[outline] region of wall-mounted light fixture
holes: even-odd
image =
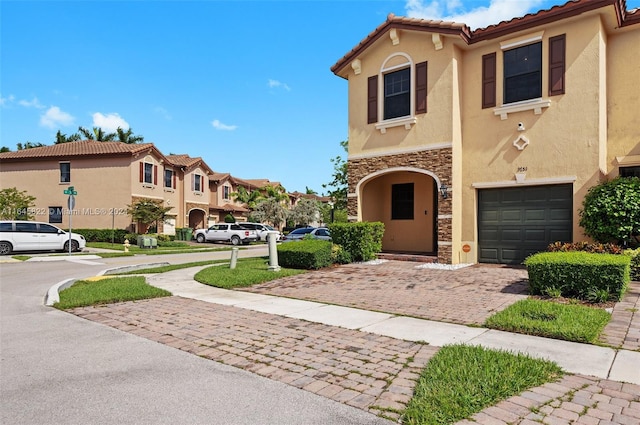
[[[443,199],[447,199],[448,195],[448,187],[444,182],[440,187],[440,191]]]

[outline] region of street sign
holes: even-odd
[[[68,208],[69,210],[73,210],[75,207],[75,198],[72,193],[68,198]]]
[[[76,192],[73,186],[68,187],[70,188],[64,190],[63,193],[67,195],[77,195],[77,190]]]

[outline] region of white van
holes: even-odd
[[[69,251],[69,234],[63,230],[53,225],[47,223],[28,221],[0,221],[0,255],[7,255],[16,251],[45,251],[49,250],[64,251]],[[82,235],[75,233],[71,233],[71,250],[75,252],[82,251],[86,245],[86,240]]]
[[[250,230],[256,230],[260,241],[266,241],[267,235],[269,231],[278,231],[271,226],[264,224],[260,223],[242,222],[237,222],[240,226]],[[280,232],[276,236],[276,241],[280,241],[282,236]]]

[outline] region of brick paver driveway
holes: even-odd
[[[476,265],[455,270],[442,270],[419,267],[419,263],[402,261],[390,261],[380,264],[350,264],[280,279],[251,287],[243,290],[253,292],[309,300],[363,309],[397,314],[432,320],[461,324],[482,324],[491,315],[526,297],[528,281],[526,269],[491,265]]]

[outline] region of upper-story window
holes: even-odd
[[[410,79],[411,75],[410,68],[406,68],[398,71],[388,73],[384,75],[384,119],[390,119],[410,115],[410,87],[411,89]]]
[[[173,170],[171,169],[165,169],[164,172],[164,187],[167,188],[175,188],[175,174]]]
[[[70,162],[61,162],[59,163],[60,173],[60,183],[70,183],[71,170],[70,167]]]
[[[197,173],[192,175],[192,190],[196,192],[203,192],[203,176]]]
[[[503,55],[504,65],[504,103],[511,103],[526,100],[540,98],[542,95],[542,42],[536,43],[504,51]]]
[[[403,53],[392,54],[382,65],[379,74],[369,77],[367,83],[367,123],[374,124],[383,134],[388,127],[403,126],[408,129],[417,121],[415,115],[427,113],[427,62],[414,64],[409,56]]]
[[[222,187],[223,191],[223,199],[225,200],[229,200],[230,198],[231,188],[228,186],[224,186]]]
[[[508,113],[532,109],[535,114],[540,114],[543,108],[549,107],[551,103],[544,96],[542,83],[546,74],[548,82],[547,96],[561,95],[565,93],[565,66],[566,34],[551,37],[545,42],[542,33],[538,33],[524,40],[514,42],[506,41],[501,43],[502,55],[502,79],[503,83],[502,94],[503,105],[495,109],[494,113],[503,119],[507,118]],[[498,56],[494,52],[482,56],[482,108],[496,108],[497,86],[496,82],[499,78],[497,66]],[[548,58],[543,58],[542,52],[544,43],[548,43]]]
[[[153,185],[157,185],[157,166],[150,162],[141,161],[140,166],[139,181],[144,184]]]

